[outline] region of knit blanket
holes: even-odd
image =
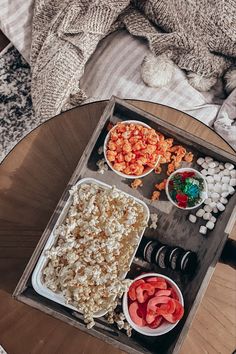
[[[49,118],[58,114],[62,111],[82,103],[86,98],[86,93],[80,89],[80,79],[83,74],[86,63],[95,50],[100,40],[116,29],[125,27],[132,35],[146,38],[151,51],[157,56],[164,53],[182,69],[196,73],[206,78],[219,77],[236,61],[236,2],[232,0],[36,0],[33,20],[31,57],[32,79],[32,97],[36,115],[45,118]]]

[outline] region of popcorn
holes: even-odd
[[[97,151],[99,155],[102,155],[103,153],[103,146],[100,146]]]
[[[150,214],[151,223],[149,227],[149,228],[154,229],[158,228],[157,227],[158,215],[156,214]]]
[[[49,260],[43,271],[43,281],[48,288],[55,292],[62,293],[66,302],[74,306],[84,314],[84,320],[88,328],[92,328],[95,324],[93,317],[96,312],[106,309],[112,309],[117,306],[116,298],[121,297],[124,291],[128,289],[131,281],[127,279],[122,280],[123,273],[129,270],[129,262],[134,253],[139,241],[139,236],[147,224],[146,215],[143,206],[130,197],[119,191],[114,187],[107,189],[95,184],[84,184],[78,187],[73,187],[70,193],[73,200],[63,224],[55,230],[55,234],[58,238],[57,243],[44,253]]]
[[[103,159],[97,161],[96,165],[98,166],[98,173],[103,174],[104,174],[104,172],[108,171],[108,164],[107,166],[106,161],[103,157]]]

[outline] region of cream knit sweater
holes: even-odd
[[[156,55],[166,53],[180,68],[197,73],[207,78],[221,76],[236,60],[236,0],[230,0],[36,0],[33,21],[31,58],[32,78],[32,97],[36,114],[46,119],[56,115],[62,111],[80,103],[86,98],[86,94],[80,90],[79,83],[86,63],[96,48],[100,40],[114,30],[125,26],[132,35],[143,37],[147,38],[151,51]]]

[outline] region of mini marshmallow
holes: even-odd
[[[234,178],[235,176],[236,178],[236,170],[235,169],[230,171],[230,176]]]
[[[223,198],[227,198],[229,196],[229,192],[222,192],[221,195]]]
[[[200,209],[196,212],[196,216],[198,217],[202,217],[205,213],[204,209]]]
[[[213,168],[209,168],[208,171],[209,176],[210,175],[214,175],[215,174],[215,170]]]
[[[218,213],[218,211],[217,207],[215,207],[214,206],[213,211],[214,214]]]
[[[228,191],[229,186],[227,185],[229,184],[223,183],[221,187],[222,187],[222,191]]]
[[[213,158],[208,156],[206,156],[205,159],[206,162],[209,163],[213,161]]]
[[[210,168],[214,168],[218,166],[216,164],[213,160],[213,162],[210,162],[209,165]]]
[[[203,215],[203,219],[206,220],[210,220],[210,219],[212,216],[213,215],[209,212],[207,212]]]
[[[214,177],[212,176],[207,176],[206,179],[208,183],[214,183]]]
[[[208,170],[204,169],[202,171],[201,169],[201,174],[205,176],[209,173],[206,171]]]
[[[214,176],[213,177],[215,182],[220,182],[222,177],[221,176],[220,174],[214,174]]]
[[[220,168],[219,167],[215,167],[214,169],[215,173],[219,173],[220,172]]]
[[[235,189],[231,186],[229,184],[228,189],[229,194],[233,195],[235,191]]]
[[[199,230],[199,234],[200,233],[205,235],[207,232],[207,228],[204,226],[200,226]]]
[[[230,178],[230,184],[229,182],[230,186],[234,186],[232,187],[236,186],[236,178],[232,178],[231,180]]]
[[[224,165],[227,170],[233,170],[234,169],[234,165],[230,163],[226,162],[228,163],[224,163],[226,164]]]
[[[217,217],[212,216],[210,220],[211,222],[215,223],[217,219],[215,218]]]
[[[198,157],[197,163],[198,165],[202,165],[204,163],[205,159],[201,157],[199,159]]]
[[[217,193],[215,192],[211,194],[211,197],[213,201],[218,201],[220,197],[221,196]]]
[[[219,169],[222,170],[226,169],[225,168],[223,163],[220,163],[219,165]]]
[[[189,216],[189,221],[192,223],[196,223],[197,217],[195,215],[191,214]]]
[[[225,210],[225,206],[220,202],[218,202],[217,205],[217,209],[220,211],[224,211]]]
[[[224,176],[223,171],[221,171],[217,174],[222,177]]]
[[[215,225],[212,221],[209,221],[206,223],[206,227],[210,230],[212,230],[213,229]]]
[[[230,181],[230,177],[228,176],[223,176],[222,179],[222,183],[224,183],[228,184]]]
[[[206,204],[206,205],[211,203],[212,202],[211,198],[207,198],[204,200],[204,204]]]
[[[212,209],[213,210],[216,206],[216,202],[214,201],[213,201],[209,204]]]
[[[222,185],[220,183],[216,183],[214,187],[215,192],[220,194],[222,190]]]
[[[210,205],[205,205],[204,207],[204,211],[207,213],[211,213],[212,211],[212,207],[211,209]],[[203,215],[203,217],[204,217],[204,216]]]
[[[202,168],[207,169],[209,167],[207,162],[204,162],[201,166]]]
[[[208,191],[213,191],[214,189],[214,185],[211,183],[209,183],[208,186]]]
[[[218,167],[219,167],[220,162],[219,164],[219,162],[214,160],[215,166]]]
[[[222,171],[223,173],[223,175],[228,176],[230,175],[230,171],[227,169],[226,169]]]
[[[228,200],[226,198],[222,197],[220,199],[220,203],[225,204],[229,203],[228,202]]]

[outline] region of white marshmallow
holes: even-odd
[[[236,177],[236,170],[234,169],[230,171],[230,176],[232,177]]]
[[[213,158],[212,157],[206,156],[205,159],[206,162],[208,163],[213,161]]]
[[[215,223],[217,219],[215,218],[217,217],[212,216],[210,220],[211,221],[214,223]]]
[[[222,190],[222,185],[220,183],[216,183],[214,187],[215,192],[219,193],[220,194]]]
[[[220,163],[219,166],[220,170],[224,170],[225,168],[223,163]]]
[[[211,197],[213,201],[218,201],[220,199],[220,195],[217,193],[215,192],[211,194]]]
[[[222,177],[221,176],[220,174],[215,174],[213,177],[215,182],[220,182]]]
[[[198,157],[197,163],[198,165],[202,165],[204,163],[205,159],[201,157],[199,159]]]
[[[220,172],[220,168],[219,167],[215,167],[214,169],[215,173],[219,173]]]
[[[209,167],[212,168],[213,168],[217,167],[216,163],[213,161],[209,163]]]
[[[189,216],[189,221],[193,223],[196,223],[197,217],[195,215],[191,214]]]
[[[199,230],[199,234],[200,233],[205,235],[207,232],[207,228],[204,226],[200,226]]]
[[[230,177],[228,176],[223,176],[222,179],[222,183],[224,183],[228,184],[230,181]]]
[[[206,220],[210,220],[210,219],[212,216],[213,215],[209,212],[207,212],[203,215],[203,219]]]
[[[220,211],[224,211],[225,210],[225,206],[220,202],[218,202],[217,205],[218,210]]]
[[[229,192],[222,192],[221,195],[223,198],[227,198],[229,194]]]
[[[204,209],[200,209],[196,212],[196,216],[198,217],[202,217],[205,213]]]
[[[209,166],[207,162],[204,162],[201,166],[203,167],[201,168],[207,169]]]
[[[213,210],[216,206],[216,202],[214,201],[213,201],[209,204],[212,209]]]
[[[213,191],[214,189],[214,185],[211,183],[208,184],[208,189],[209,191]]]
[[[214,183],[214,177],[212,176],[207,176],[206,179],[208,183]]]
[[[204,169],[202,171],[201,169],[201,174],[205,176],[209,173],[206,171],[208,170]]]
[[[222,197],[220,199],[220,203],[225,204],[229,203],[228,202],[228,200],[226,198]]]
[[[218,213],[218,211],[217,207],[215,207],[214,206],[213,211],[214,214]]]
[[[222,171],[223,173],[223,175],[228,176],[230,175],[230,171],[227,169],[226,169]]]
[[[213,168],[209,168],[208,171],[209,176],[210,175],[214,175],[215,174],[215,170]]]
[[[212,221],[208,221],[206,224],[206,227],[211,230],[213,229],[215,225]]]
[[[230,184],[229,182],[230,186],[234,186],[232,187],[236,186],[236,178],[232,178],[231,180],[230,178]]]
[[[228,190],[229,194],[233,195],[235,191],[235,187],[234,189],[233,187],[229,185],[228,188]]]
[[[228,191],[229,187],[229,185],[225,183],[223,183],[221,187],[222,187],[222,191]]]
[[[206,205],[205,204],[204,209],[206,213],[211,213],[212,211],[212,207],[209,206],[211,205]]]
[[[234,169],[234,165],[230,163],[226,162],[228,163],[224,163],[226,164],[224,165],[227,170],[233,170]]]
[[[211,198],[208,198],[204,200],[204,204],[206,204],[206,205],[211,203],[212,202]]]

